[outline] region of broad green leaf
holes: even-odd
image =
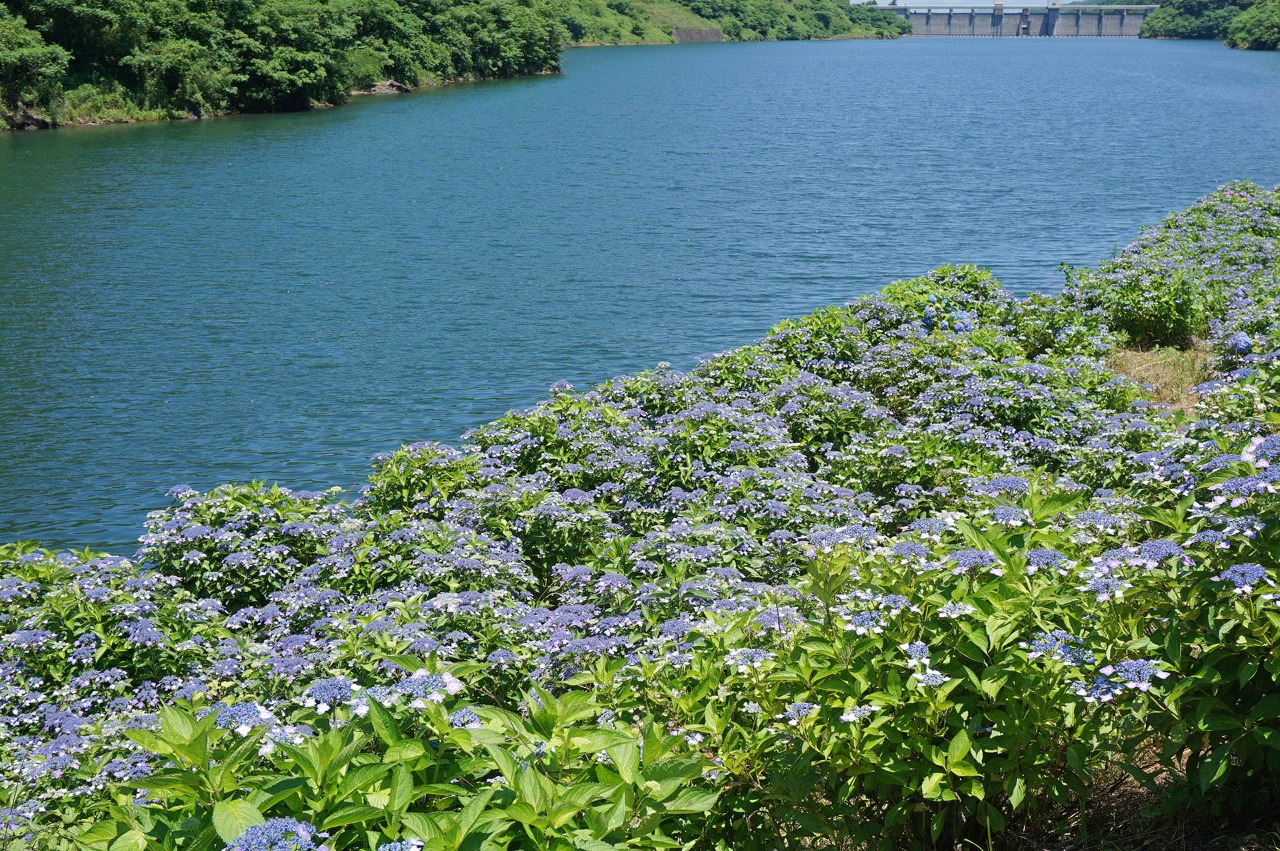
[[[470,799],[458,815],[457,828],[459,832],[459,839],[469,834],[484,812],[489,802],[496,793],[495,789],[487,789]]]
[[[166,743],[154,734],[145,730],[124,730],[125,736],[146,750],[157,755],[166,756],[172,753],[172,748]]]
[[[1201,762],[1198,772],[1199,785],[1202,793],[1207,792],[1211,786],[1225,775],[1230,766],[1229,758],[1231,754],[1231,748],[1229,744],[1223,744],[1213,749],[1207,757]]]
[[[435,814],[408,813],[403,816],[402,821],[403,828],[411,837],[423,841],[432,841],[444,839],[445,834],[437,822]]]
[[[83,846],[97,846],[106,847],[119,837],[131,830],[126,823],[117,821],[99,822],[75,837],[77,844]]]
[[[332,796],[335,801],[346,801],[351,795],[368,787],[385,775],[391,770],[391,766],[384,763],[360,766],[348,772]]]
[[[319,827],[323,831],[328,831],[336,828],[355,824],[359,824],[382,819],[385,815],[384,811],[374,807],[358,804],[348,804],[338,808],[326,817]]]
[[[120,784],[132,788],[152,790],[180,789],[195,790],[199,789],[201,785],[201,779],[200,774],[192,770],[174,769],[166,769],[137,780],[124,781]]]
[[[161,706],[160,714],[162,737],[173,743],[189,743],[194,735],[196,727],[194,719],[187,713],[182,710],[170,705]]]
[[[618,846],[600,841],[590,837],[575,837],[572,841],[574,851],[618,851]]]
[[[412,774],[404,765],[400,764],[395,767],[392,778],[391,792],[388,804],[388,809],[394,812],[404,812],[414,800]]]
[[[548,797],[541,783],[539,773],[532,769],[525,769],[519,773],[516,780],[515,787],[521,799],[527,803],[540,813],[545,812],[548,805]]]
[[[716,803],[719,793],[714,791],[691,789],[685,789],[678,794],[663,806],[664,811],[674,813],[699,813],[709,811]]]
[[[110,846],[110,851],[146,851],[148,845],[148,841],[146,835],[136,830],[130,830],[116,839]]]
[[[288,744],[281,743],[276,746],[280,751],[288,756],[302,771],[305,777],[316,787],[320,786],[323,779],[319,769],[304,749]]]
[[[1010,792],[1009,799],[1011,805],[1015,810],[1019,808],[1026,796],[1027,788],[1026,782],[1022,777],[1018,777],[1015,781]]]
[[[247,761],[257,756],[260,746],[260,741],[267,728],[261,728],[248,734],[221,762],[218,783],[220,791],[225,794],[234,791],[236,787],[236,779],[243,764]]]
[[[515,759],[505,748],[494,745],[486,745],[485,749],[496,764],[503,777],[509,785],[514,786],[515,780],[519,770]]]
[[[637,781],[640,762],[640,751],[635,742],[625,742],[606,749],[606,753],[612,762],[619,775],[625,782],[633,784]]]
[[[931,821],[930,827],[931,839],[936,843],[940,837],[945,826],[946,818],[948,812],[947,808],[940,808],[934,815]]]
[[[422,757],[426,752],[426,748],[423,742],[418,740],[405,740],[389,746],[384,756],[384,760],[390,763],[411,761]]]
[[[202,830],[198,832],[194,840],[190,842],[189,851],[213,851],[215,844],[219,844],[219,837],[213,824],[209,823]],[[188,851],[188,847],[184,847],[183,851]]]
[[[541,815],[529,804],[524,801],[517,801],[509,806],[503,811],[503,815],[520,823],[525,825],[536,826]]]
[[[263,824],[265,820],[260,811],[252,804],[245,800],[224,800],[216,803],[213,809],[213,824],[220,838],[228,844],[235,840],[251,826]]]
[[[962,729],[953,738],[949,745],[947,753],[947,764],[949,768],[954,764],[959,762],[967,757],[970,751],[971,745],[971,741],[967,730]]]
[[[376,699],[368,698],[368,716],[375,732],[382,741],[389,746],[397,744],[403,739],[402,731],[395,719],[388,710],[381,705]]]
[[[299,777],[286,777],[267,784],[250,796],[260,811],[266,811],[293,795],[299,790],[305,788],[307,784],[306,779]]]

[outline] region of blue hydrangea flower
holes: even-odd
[[[1266,568],[1258,564],[1252,563],[1230,566],[1212,578],[1219,581],[1231,582],[1234,587],[1235,593],[1242,594],[1252,593],[1254,586],[1262,582],[1269,582]]]
[[[816,704],[805,702],[794,702],[788,705],[785,712],[777,716],[778,719],[787,721],[790,726],[796,726],[804,719],[816,714],[819,708]]]
[[[1027,554],[1027,572],[1032,575],[1042,569],[1053,569],[1065,574],[1065,568],[1069,563],[1068,559],[1061,553],[1055,550],[1042,548],[1030,550]]]
[[[1268,468],[1280,455],[1280,435],[1271,435],[1264,438],[1255,438],[1241,454],[1241,459],[1254,464],[1257,468]]]
[[[467,729],[478,729],[483,727],[483,721],[470,707],[461,709],[455,711],[449,715],[449,720],[452,726],[456,728]]]
[[[404,840],[383,844],[378,847],[377,851],[421,851],[424,844],[422,841],[414,839],[408,839]]]
[[[1160,539],[1143,542],[1138,548],[1138,555],[1143,559],[1154,564],[1159,564],[1173,558],[1184,558],[1184,549],[1176,542]]]
[[[1013,506],[1002,505],[994,508],[991,512],[992,519],[997,525],[1007,528],[1014,528],[1025,525],[1030,525],[1031,519],[1030,514],[1024,509]]]
[[[1230,335],[1224,343],[1226,349],[1236,355],[1247,355],[1252,351],[1253,345],[1252,338],[1247,334],[1238,331]]]
[[[1094,594],[1097,602],[1106,602],[1122,598],[1125,589],[1130,588],[1130,584],[1114,576],[1102,574],[1093,576],[1083,585],[1076,589]]]
[[[1100,669],[1101,674],[1118,679],[1125,688],[1146,692],[1150,687],[1152,678],[1164,679],[1169,677],[1171,673],[1159,669],[1157,660],[1126,660]]]
[[[877,634],[882,633],[884,629],[884,616],[878,611],[859,611],[845,614],[844,630],[853,632],[858,635]]]
[[[915,676],[921,686],[931,688],[939,687],[952,680],[944,674],[931,668],[926,668],[924,671],[920,672]]]
[[[358,686],[342,676],[317,681],[304,692],[303,704],[310,707],[314,707],[319,714],[324,714],[334,707],[344,704],[352,699]]]
[[[1022,644],[1027,650],[1027,656],[1032,659],[1042,656],[1048,656],[1068,666],[1075,667],[1095,664],[1095,655],[1085,647],[1083,640],[1062,630],[1058,629],[1048,633],[1042,632],[1037,634],[1032,642]]]
[[[930,660],[930,651],[928,646],[924,642],[918,641],[906,643],[899,646],[908,656],[908,664],[913,667],[928,667]]]
[[[966,573],[976,568],[985,568],[998,575],[1002,572],[995,565],[997,560],[995,554],[986,550],[966,549],[955,552],[948,556],[948,560],[954,562],[956,566],[954,573]]]
[[[725,659],[726,665],[735,669],[740,673],[747,673],[752,670],[760,668],[764,662],[774,657],[774,653],[762,649],[746,648],[736,648],[728,653]]]
[[[985,483],[978,486],[979,492],[995,496],[1018,497],[1026,495],[1029,491],[1029,484],[1027,480],[1020,477],[1009,475],[996,477]]]
[[[314,841],[322,835],[312,825],[289,818],[274,818],[266,820],[264,824],[251,826],[239,837],[225,846],[225,851],[314,851],[318,848]]]
[[[955,619],[972,614],[977,610],[972,605],[962,602],[949,602],[940,607],[937,612],[938,616],[947,619]]]
[[[852,708],[843,713],[840,717],[841,721],[847,723],[854,723],[870,716],[879,708],[870,704],[864,704]]]

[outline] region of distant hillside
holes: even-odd
[[[565,22],[573,42],[583,44],[623,44],[672,42],[674,28],[716,28],[722,30],[727,40],[796,40],[845,37],[894,38],[910,32],[910,27],[901,17],[872,3],[853,5],[841,0],[649,0],[565,0],[567,7]]]

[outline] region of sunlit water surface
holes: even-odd
[[[422,438],[456,442],[465,429],[539,400],[557,379],[584,385],[666,361],[686,368],[700,355],[758,339],[778,319],[849,299],[946,262],[986,263],[1017,292],[1058,288],[1060,263],[1095,263],[1148,223],[1232,178],[1280,182],[1280,55],[1235,52],[1214,44],[1105,40],[898,40],[570,50],[562,76],[460,86],[314,113],[0,136],[0,541],[33,537],[58,546],[104,546],[130,554],[146,511],[165,505],[168,487],[261,479],[303,489],[358,484],[371,454]]]

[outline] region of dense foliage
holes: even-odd
[[[49,119],[161,116],[298,109],[317,103],[341,103],[353,89],[391,78],[409,87],[434,80],[500,77],[556,70],[565,36],[559,7],[543,0],[159,0],[3,0],[0,4],[0,115],[15,124],[31,114]]]
[[[1233,21],[1226,39],[1228,45],[1239,48],[1261,50],[1280,50],[1280,0],[1262,0],[1239,15]]]
[[[1280,2],[1275,0],[1168,0],[1146,19],[1141,30],[1142,37],[1223,40],[1231,47],[1258,50],[1280,50]]]
[[[1140,32],[1143,37],[1164,38],[1224,40],[1236,16],[1251,5],[1254,0],[1165,0],[1144,22]]]
[[[1095,271],[1076,270],[1064,294],[1016,299],[975,267],[951,267],[779,326],[762,342],[710,357],[688,375],[663,367],[582,392],[556,386],[549,401],[472,431],[461,450],[419,443],[380,457],[359,500],[255,485],[173,490],[171,507],[152,513],[135,557],[49,552],[27,543],[0,548],[0,787],[8,802],[0,823],[16,847],[151,850],[523,849],[917,847],[987,838],[1030,818],[1046,823],[1087,801],[1099,780],[1120,767],[1165,792],[1170,806],[1242,811],[1280,804],[1280,496],[1280,191],[1234,183],[1164,221]],[[1103,359],[1114,345],[1203,342],[1215,358],[1190,415],[1155,405]]]

